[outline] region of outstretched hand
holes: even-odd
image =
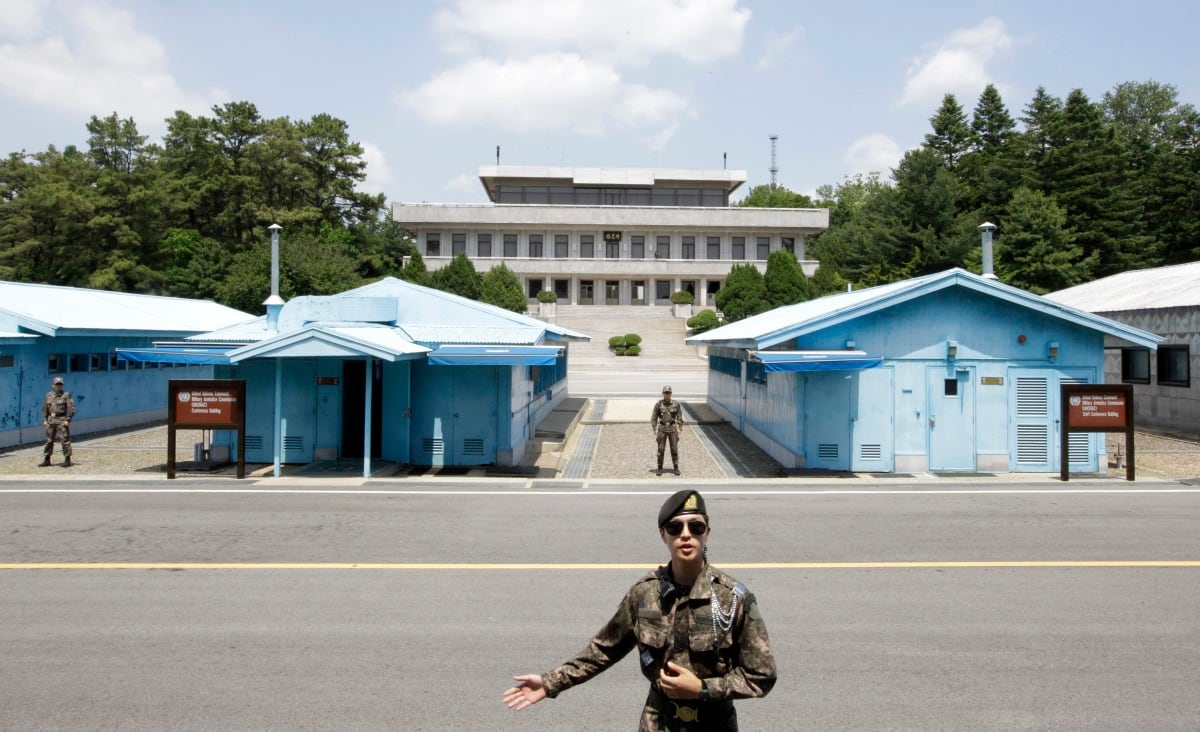
[[[547,694],[543,686],[540,675],[533,674],[512,677],[519,683],[515,686],[508,689],[504,692],[503,702],[506,706],[517,711],[521,711],[546,698]]]

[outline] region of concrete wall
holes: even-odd
[[[1190,385],[1186,387],[1162,385],[1158,383],[1157,358],[1150,354],[1150,384],[1133,384],[1135,411],[1135,423],[1138,427],[1182,436],[1191,439],[1200,438],[1200,308],[1166,308],[1166,309],[1123,312],[1103,312],[1104,316],[1162,336],[1165,340],[1162,345],[1188,345]],[[1121,350],[1108,350],[1105,366],[1105,380],[1110,383],[1121,383]]]
[[[138,364],[119,363],[116,370],[112,369],[111,356],[115,349],[152,346],[152,338],[91,335],[22,339],[21,345],[0,345],[0,354],[13,355],[13,366],[0,368],[0,447],[44,441],[44,433],[40,408],[54,376],[61,376],[77,404],[77,415],[71,426],[72,436],[166,419],[167,382],[171,379],[202,379],[211,377],[212,366],[200,366],[145,368]],[[64,370],[51,374],[49,367],[50,354],[64,356]],[[83,371],[69,368],[73,360],[87,365]],[[93,369],[93,355],[97,367]]]

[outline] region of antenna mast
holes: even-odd
[[[777,174],[778,170],[776,154],[777,141],[780,136],[777,134],[771,134],[769,138],[771,142],[771,164],[769,169],[770,175],[770,184],[772,188],[775,188],[777,183]]]

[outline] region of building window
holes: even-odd
[[[616,259],[620,257],[620,241],[611,241],[605,240],[605,257],[609,259]]]
[[[646,206],[650,205],[650,193],[649,189],[628,189],[626,192],[626,203],[629,205]]]
[[[567,300],[569,297],[569,289],[570,281],[566,279],[555,279],[553,282],[553,290],[558,300]]]
[[[455,256],[459,254],[466,254],[466,233],[452,233],[452,250],[451,254]]]
[[[535,279],[531,279],[527,281],[527,286],[528,298],[531,300],[536,300],[539,292],[543,289],[543,281]]]
[[[701,193],[701,205],[708,207],[724,207],[728,205],[727,198],[727,191],[720,189],[703,189]]]
[[[732,259],[737,260],[744,260],[746,254],[745,237],[738,237],[736,236],[732,238]]]
[[[781,240],[781,248],[786,251],[794,255],[796,254],[795,249],[795,240],[791,237],[783,237]]]
[[[656,240],[655,258],[660,259],[666,259],[670,257],[670,236],[658,236]]]
[[[645,236],[631,236],[631,258],[636,260],[645,259]]]
[[[707,243],[707,258],[711,260],[718,260],[721,258],[720,253],[720,237],[714,236],[709,236],[706,241]]]
[[[594,235],[581,235],[580,242],[581,258],[595,258],[594,243]]]
[[[522,203],[522,190],[520,186],[502,185],[499,188],[499,203]]]
[[[548,204],[550,200],[549,195],[549,188],[545,186],[527,186],[524,190],[523,202],[529,204]]]
[[[489,232],[485,234],[478,234],[477,239],[477,256],[483,258],[490,258],[492,255],[492,236]]]
[[[656,206],[676,206],[676,189],[670,188],[656,188],[651,190],[651,205]]]
[[[1159,346],[1157,353],[1157,380],[1160,385],[1190,387],[1189,347],[1185,345],[1179,346]]]
[[[770,249],[770,241],[769,237],[757,237],[756,243],[757,245],[757,259],[762,260],[768,260]]]
[[[534,258],[543,258],[543,237],[539,234],[531,234],[529,237],[529,257]]]
[[[696,259],[696,241],[694,236],[683,236],[681,240],[682,242],[682,259]]]
[[[440,233],[429,233],[426,237],[426,256],[440,256]]]
[[[114,371],[126,370],[129,362],[119,358],[119,355],[114,351],[109,354],[109,370]]]
[[[559,258],[568,258],[568,235],[564,234],[559,234],[554,236],[554,257]]]
[[[555,186],[550,188],[550,203],[558,205],[570,205],[574,203],[574,189],[570,187]]]
[[[99,371],[108,371],[109,361],[106,354],[102,353],[94,353],[90,355],[90,370],[94,372]]]
[[[0,368],[13,368],[15,365],[15,356],[12,354],[0,354]]]
[[[701,202],[701,193],[700,189],[681,188],[677,190],[677,206],[699,206]]]
[[[1149,360],[1149,349],[1126,348],[1121,351],[1121,380],[1125,383],[1131,383],[1146,384],[1150,383]]]
[[[85,372],[89,371],[90,362],[90,358],[89,354],[83,353],[79,353],[70,355],[70,372]]]
[[[518,240],[516,234],[503,234],[503,256],[507,258],[514,258],[517,256],[518,248]]]
[[[577,188],[575,191],[575,200],[578,205],[601,205],[601,196],[599,188]]]

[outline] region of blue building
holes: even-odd
[[[786,306],[687,338],[687,344],[709,347],[708,404],[787,468],[846,470],[861,472],[1057,472],[1059,468],[1059,386],[1066,383],[1103,383],[1106,336],[1114,343],[1154,350],[1159,336],[1049,300],[960,269]],[[1096,473],[1106,462],[1104,440],[1097,434],[1072,433],[1069,440],[1070,470]]]
[[[0,282],[0,448],[44,440],[40,407],[54,377],[62,376],[79,409],[71,428],[74,435],[161,420],[166,416],[167,381],[172,378],[211,378],[212,366],[200,364],[129,363],[118,358],[116,349],[149,346],[156,340],[179,339],[249,319],[250,315],[212,302],[26,283]]]
[[[588,336],[487,304],[391,278],[336,295],[299,297],[279,306],[269,305],[267,316],[153,348],[121,351],[124,358],[149,362],[202,362],[214,365],[216,378],[245,379],[247,387],[246,461],[250,462],[305,463],[324,460],[364,458],[364,472],[370,474],[371,458],[422,466],[519,465],[536,425],[567,396],[567,343]],[[224,432],[214,444],[233,448],[233,434]]]

